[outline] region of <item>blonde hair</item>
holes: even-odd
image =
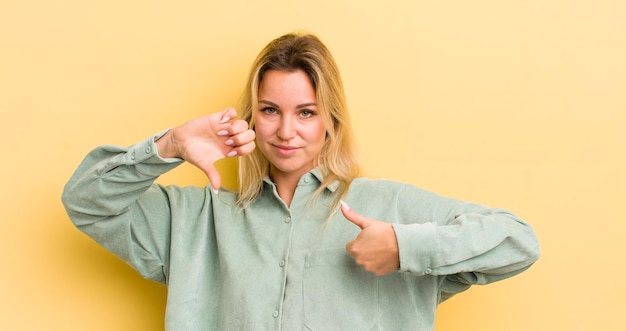
[[[299,69],[306,73],[315,89],[317,106],[326,128],[326,136],[324,145],[317,159],[317,164],[323,175],[323,182],[313,196],[317,196],[332,183],[336,181],[340,183],[336,200],[331,211],[336,207],[353,179],[359,175],[360,171],[356,155],[356,149],[342,82],[338,68],[330,52],[317,36],[304,32],[294,32],[282,36],[272,41],[262,50],[253,63],[245,89],[240,101],[239,110],[241,117],[249,123],[252,129],[255,125],[255,116],[258,110],[258,89],[265,73],[269,70],[292,72]],[[257,147],[254,152],[239,158],[239,204],[245,205],[257,198],[263,188],[263,178],[269,173],[270,163]]]

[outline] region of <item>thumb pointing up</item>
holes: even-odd
[[[399,268],[399,251],[395,231],[391,224],[367,218],[352,210],[344,201],[340,201],[341,205],[341,210],[346,219],[359,227],[361,231],[354,240],[346,244],[346,250],[348,254],[352,256],[357,264],[361,266],[366,270],[380,276],[395,271]]]
[[[358,213],[354,211],[342,200],[340,202],[341,206],[341,210],[345,218],[349,221],[356,225],[362,230],[363,230],[372,224],[372,220],[370,220],[364,217]]]

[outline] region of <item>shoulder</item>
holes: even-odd
[[[349,188],[349,194],[356,197],[360,196],[367,197],[377,196],[378,198],[383,197],[387,197],[399,200],[400,201],[411,201],[412,203],[416,201],[429,201],[438,200],[444,198],[438,194],[417,186],[415,184],[380,178],[371,178],[359,177],[352,182]]]
[[[361,191],[376,190],[376,192],[398,192],[409,189],[410,190],[416,189],[421,190],[420,188],[412,184],[398,181],[381,178],[373,178],[359,177],[354,179],[350,186],[350,191]]]

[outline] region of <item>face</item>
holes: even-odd
[[[323,121],[318,111],[315,91],[305,72],[301,70],[290,72],[274,70],[268,70],[264,75],[259,87],[258,96],[258,112],[255,120],[256,144],[271,164],[270,171],[274,179],[278,176],[297,176],[298,178],[316,166],[316,159],[323,147],[326,133]]]

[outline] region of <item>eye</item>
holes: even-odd
[[[273,107],[268,107],[270,106],[261,108],[261,112],[268,114],[275,114],[277,113],[277,109]]]
[[[305,118],[309,118],[317,114],[316,113],[316,112],[312,110],[305,109],[300,112],[300,117]]]

